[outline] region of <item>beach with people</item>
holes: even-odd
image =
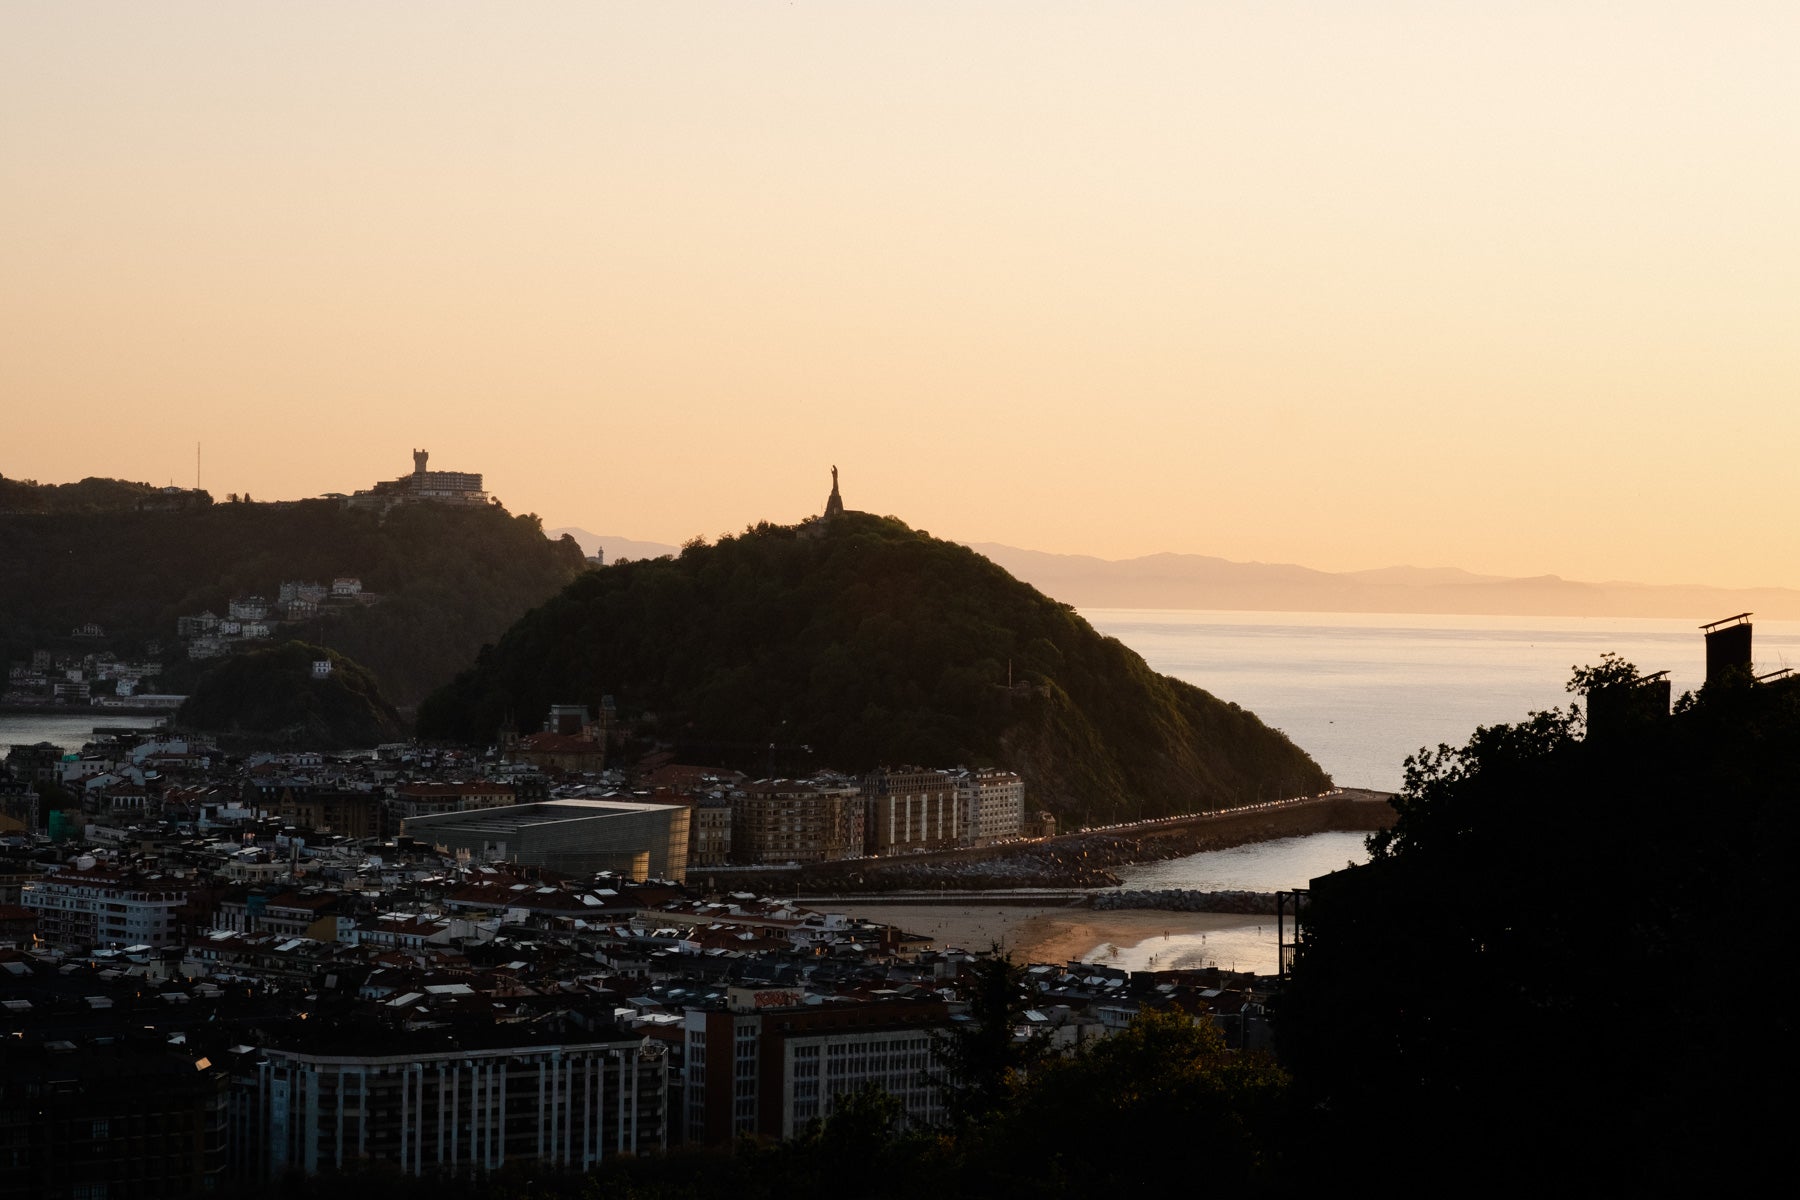
[[[834,904],[832,908],[853,917],[888,924],[928,939],[919,949],[985,951],[996,945],[1016,963],[1100,962],[1132,970],[1220,968],[1273,973],[1277,959],[1277,928],[1274,916],[1122,909],[1096,910],[1079,906]]]

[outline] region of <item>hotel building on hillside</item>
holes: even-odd
[[[490,498],[483,488],[483,476],[479,473],[428,470],[429,451],[414,449],[412,453],[414,461],[414,472],[394,480],[379,482],[369,489],[358,491],[346,501],[353,506],[385,509],[397,504],[420,502],[473,506],[489,504]]]

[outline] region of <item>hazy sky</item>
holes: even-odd
[[[940,536],[1118,557],[1170,549],[1342,569],[1408,563],[1581,578],[1800,586],[1793,522],[1800,383],[1800,7],[1789,3],[1006,3],[562,4],[14,3],[0,10],[0,473],[54,483],[93,474],[191,484],[200,440],[207,488],[270,499],[349,490],[406,472],[416,445],[439,467],[478,471],[512,510],[603,532],[672,542],[818,511],[837,463],[849,506],[893,513]]]

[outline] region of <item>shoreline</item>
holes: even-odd
[[[886,892],[910,893],[1038,890],[1094,891],[1122,886],[1116,868],[1183,858],[1198,853],[1325,832],[1367,832],[1387,827],[1394,820],[1393,794],[1365,789],[1336,789],[1328,793],[1078,831],[981,847],[948,848],[929,852],[755,868],[689,867],[690,880],[707,892],[756,891],[771,895],[864,895],[874,904]]]
[[[1176,969],[1208,965],[1270,973],[1278,957],[1275,920],[1272,916],[1137,909],[1097,910],[1073,906],[925,905],[851,904],[833,904],[829,910],[885,924],[931,939],[922,949],[984,952],[997,945],[1013,963],[1058,965],[1089,960],[1135,969]]]
[[[169,707],[109,706],[37,705],[13,703],[0,703],[0,716],[41,716],[54,718],[109,717],[146,717],[167,718],[173,716],[177,710]]]

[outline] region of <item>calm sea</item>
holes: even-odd
[[[1695,622],[1657,619],[1524,618],[1371,614],[1089,609],[1082,613],[1095,627],[1140,653],[1151,667],[1246,707],[1285,732],[1343,786],[1399,790],[1404,758],[1424,746],[1462,745],[1478,726],[1520,720],[1530,712],[1570,703],[1564,688],[1574,666],[1596,664],[1605,651],[1617,652],[1646,672],[1669,670],[1675,696],[1700,686],[1704,676],[1704,645]],[[1800,664],[1800,622],[1757,622],[1754,651],[1758,672]]]
[[[1305,888],[1312,878],[1367,860],[1363,833],[1329,832],[1211,851],[1176,859],[1117,868],[1126,890],[1181,889],[1205,891],[1232,890],[1267,892]],[[1215,967],[1268,974],[1277,971],[1277,931],[1275,917],[1209,915],[1201,919],[1187,913],[1169,912],[1166,933],[1137,941],[1103,942],[1080,956],[1086,961],[1106,963],[1131,970]]]
[[[18,714],[0,713],[0,758],[11,745],[31,745],[46,741],[70,753],[78,751],[82,745],[92,739],[92,731],[98,728],[117,728],[138,729],[155,727],[161,723],[161,717],[138,715],[113,716],[89,714],[84,715]]]

